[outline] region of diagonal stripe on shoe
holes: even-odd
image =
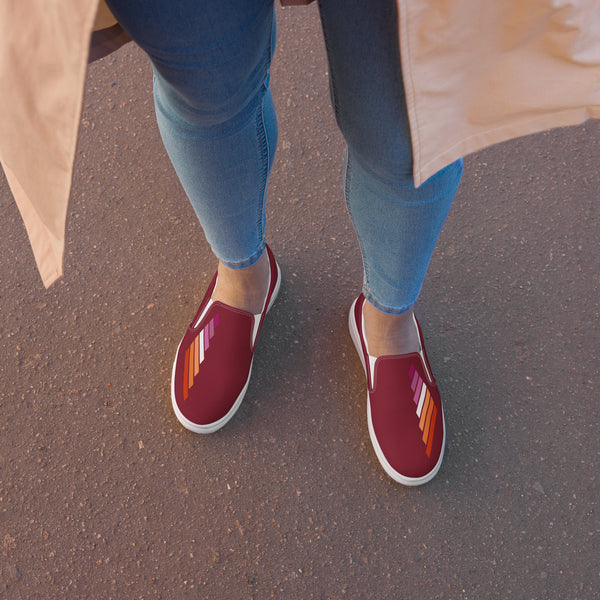
[[[437,474],[442,462],[445,443],[445,426],[441,398],[426,355],[421,330],[415,317],[415,323],[421,343],[421,351],[397,356],[383,356],[376,358],[369,355],[364,331],[363,314],[364,297],[362,293],[352,305],[349,315],[349,325],[350,333],[366,373],[368,392],[367,398],[369,434],[377,457],[387,474],[396,481],[408,486],[417,486],[428,482]]]
[[[233,416],[241,404],[249,384],[256,342],[265,316],[277,296],[281,281],[281,272],[268,245],[266,249],[270,267],[270,280],[262,311],[256,315],[229,306],[219,301],[213,302],[212,295],[217,279],[215,275],[193,320],[178,347],[172,371],[171,393],[173,410],[183,426],[196,433],[212,433],[224,426]]]

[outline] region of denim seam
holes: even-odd
[[[344,187],[344,193],[347,210],[352,222],[354,221],[349,200],[351,173],[351,162],[349,148],[346,151],[346,167]],[[363,268],[363,290],[366,286],[368,281],[368,269],[365,251],[362,240],[356,227],[353,227],[358,241],[362,258]]]
[[[263,157],[263,165],[261,186],[260,193],[260,199],[257,210],[257,227],[260,244],[258,249],[255,254],[262,253],[266,243],[264,226],[266,207],[266,199],[271,151],[266,130],[264,115],[264,106],[265,98],[269,91],[270,67],[273,58],[274,50],[275,15],[272,24],[270,42],[267,50],[266,65],[266,70],[267,74],[263,86],[262,98],[257,111],[257,130],[259,141],[261,154]]]
[[[257,131],[261,154],[263,158],[263,167],[261,177],[261,185],[259,190],[260,198],[257,207],[257,229],[261,248],[264,242],[263,215],[266,209],[266,196],[268,175],[269,153],[268,139],[267,139],[263,108],[264,102],[264,95],[257,113]]]
[[[269,70],[273,55],[273,31],[271,35],[271,40],[265,56],[265,63],[267,74],[265,80],[262,85],[262,92],[260,101],[257,108],[252,117],[255,123],[260,156],[263,156],[263,166],[261,174],[261,180],[258,192],[260,198],[257,204],[256,227],[258,233],[259,243],[257,248],[246,260],[235,264],[224,262],[228,267],[235,269],[247,268],[255,264],[263,253],[266,243],[265,239],[264,220],[263,216],[266,208],[266,199],[270,158],[270,151],[264,116],[264,100],[268,92]]]

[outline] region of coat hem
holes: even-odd
[[[600,105],[596,106],[584,107],[543,115],[537,118],[531,118],[487,130],[483,132],[464,138],[444,151],[437,154],[433,159],[422,165],[415,161],[415,185],[420,185],[444,167],[465,156],[476,152],[493,145],[521,137],[538,133],[559,127],[575,126],[583,123],[592,118],[600,118]]]

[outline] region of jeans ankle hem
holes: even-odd
[[[386,306],[377,301],[367,289],[363,287],[362,292],[366,300],[374,306],[378,310],[386,314],[393,315],[400,315],[405,313],[412,309],[414,305],[414,302],[407,306],[401,307],[392,307]]]
[[[253,253],[250,257],[241,261],[236,262],[232,262],[224,260],[218,257],[221,262],[226,266],[231,269],[235,270],[239,270],[248,268],[254,265],[260,259],[264,252],[266,247],[266,242],[263,240],[258,250]]]

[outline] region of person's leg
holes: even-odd
[[[345,171],[345,191],[348,208],[359,240],[364,264],[365,325],[371,355],[401,354],[419,349],[419,341],[412,317],[412,306],[418,297],[432,253],[461,178],[462,161],[458,161],[435,175],[418,188],[413,185],[410,133],[400,66],[396,4],[394,0],[320,0],[320,9],[330,66],[332,99],[337,121],[347,143]]]
[[[441,398],[430,368],[412,307],[417,298],[435,245],[461,177],[462,162],[458,161],[435,175],[417,189],[413,186],[410,134],[400,68],[396,0],[319,0],[330,65],[332,94],[337,120],[347,143],[345,190],[347,203],[361,247],[364,267],[363,293],[353,303],[349,316],[349,330],[366,373],[368,391],[367,414],[369,433],[377,458],[390,477],[405,485],[421,485],[434,478],[442,463],[446,435]]]
[[[149,56],[154,70],[154,94],[157,119],[163,141],[180,180],[195,210],[207,239],[219,261],[219,281],[212,297],[255,313],[264,299],[268,269],[264,248],[266,186],[276,147],[277,131],[275,112],[269,88],[269,70],[274,44],[273,0],[209,0],[199,3],[195,0],[108,0],[109,6],[123,27]]]
[[[122,26],[150,57],[154,71],[154,94],[157,119],[163,141],[180,180],[197,214],[207,239],[219,260],[218,273],[213,278],[196,314],[177,348],[171,378],[171,401],[176,417],[188,430],[205,434],[217,431],[233,417],[241,404],[249,384],[256,341],[265,315],[277,295],[281,278],[279,269],[264,237],[266,187],[276,145],[276,119],[269,87],[269,70],[274,44],[273,0],[107,0]]]

